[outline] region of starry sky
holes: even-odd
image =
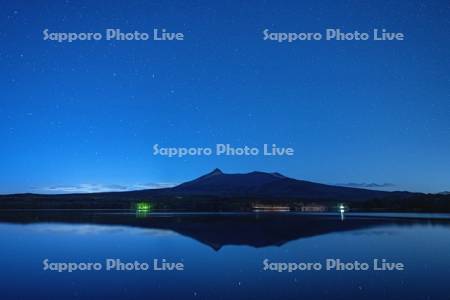
[[[0,13],[0,75],[1,87],[0,112],[0,193],[33,192],[51,193],[134,189],[167,186],[191,179],[219,167],[225,172],[276,171],[295,178],[327,183],[397,190],[438,192],[450,189],[450,4],[446,1],[124,1],[2,1]],[[152,145],[157,144],[168,147],[213,147],[217,143],[229,143],[235,146],[260,146],[265,143],[295,148],[295,155],[290,157],[228,157],[220,156],[171,158],[152,155]],[[262,31],[267,28],[274,32],[318,32],[337,27],[347,31],[371,32],[374,27],[405,33],[406,40],[393,42],[323,41],[280,43],[263,40]],[[151,32],[155,27],[184,33],[186,40],[179,42],[134,41],[91,41],[67,43],[44,41],[42,31],[47,28],[52,32],[103,32],[107,28],[119,28],[123,31]]]

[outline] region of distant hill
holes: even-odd
[[[225,174],[220,169],[216,169],[211,172],[196,179],[179,185],[171,189],[171,191],[182,196],[191,195],[204,195],[220,197],[256,197],[279,198],[300,198],[314,200],[331,200],[362,201],[380,198],[391,197],[407,197],[414,194],[407,192],[389,192],[347,187],[328,185],[290,178],[278,173],[253,172],[242,174]]]
[[[242,174],[228,174],[216,169],[211,172],[192,180],[171,188],[152,189],[118,192],[87,193],[50,195],[40,194],[17,194],[0,196],[0,208],[20,209],[24,208],[55,209],[66,208],[70,209],[111,208],[131,209],[140,201],[151,201],[153,209],[208,211],[251,210],[255,203],[286,205],[293,207],[297,207],[303,203],[321,203],[331,206],[341,203],[351,203],[352,209],[384,210],[431,211],[450,211],[450,195],[428,194],[404,192],[391,192],[358,188],[329,185],[290,178],[279,173],[253,172]]]

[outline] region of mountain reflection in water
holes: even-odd
[[[161,230],[174,232],[198,241],[216,250],[228,245],[244,245],[254,247],[279,246],[291,241],[337,232],[352,231],[389,225],[400,226],[413,226],[417,224],[435,226],[450,226],[450,220],[448,216],[430,217],[412,214],[347,214],[343,221],[339,214],[309,214],[287,213],[148,213],[129,211],[12,211],[0,213],[0,222],[29,224],[30,223],[58,223],[127,226],[142,228],[153,232],[162,234]],[[110,226],[112,230],[115,226]]]

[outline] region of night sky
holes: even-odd
[[[438,192],[450,189],[450,6],[449,1],[191,1],[0,1],[0,87],[0,193],[122,190],[164,186],[191,179],[219,167],[225,172],[276,171],[291,177],[331,184],[356,183],[361,186],[374,183],[391,190]],[[154,156],[151,149],[154,144],[170,147],[213,147],[217,142],[260,147],[265,143],[295,148],[295,155],[290,157],[195,157],[173,158]],[[405,41],[307,41],[292,43],[264,42],[262,31],[267,28],[274,32],[318,32],[337,27],[347,31],[371,31],[376,28],[405,33]],[[47,28],[53,32],[103,32],[107,28],[119,28],[123,31],[152,32],[154,27],[184,33],[185,41],[78,41],[71,43],[44,41],[42,31]]]

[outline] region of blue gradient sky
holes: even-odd
[[[450,10],[448,1],[300,1],[229,1],[225,3],[209,1],[131,1],[3,1],[0,13],[0,54],[2,95],[0,99],[0,193],[49,191],[49,187],[109,186],[118,184],[125,188],[182,182],[218,167],[226,172],[277,171],[291,177],[327,183],[393,183],[394,189],[430,192],[450,190],[450,61],[449,56]],[[272,31],[320,31],[334,27],[371,32],[374,27],[405,33],[407,40],[400,42],[348,42],[324,41],[279,44],[262,40],[262,30],[268,28]],[[152,146],[156,143],[170,147],[212,146],[217,143],[230,143],[236,146],[260,146],[264,143],[295,147],[295,157],[204,157],[170,158],[152,156]],[[149,32],[156,27],[185,33],[185,41],[172,43],[151,41],[119,42],[98,41],[94,42],[57,43],[42,40],[42,29],[57,32],[103,32],[106,27]]]

